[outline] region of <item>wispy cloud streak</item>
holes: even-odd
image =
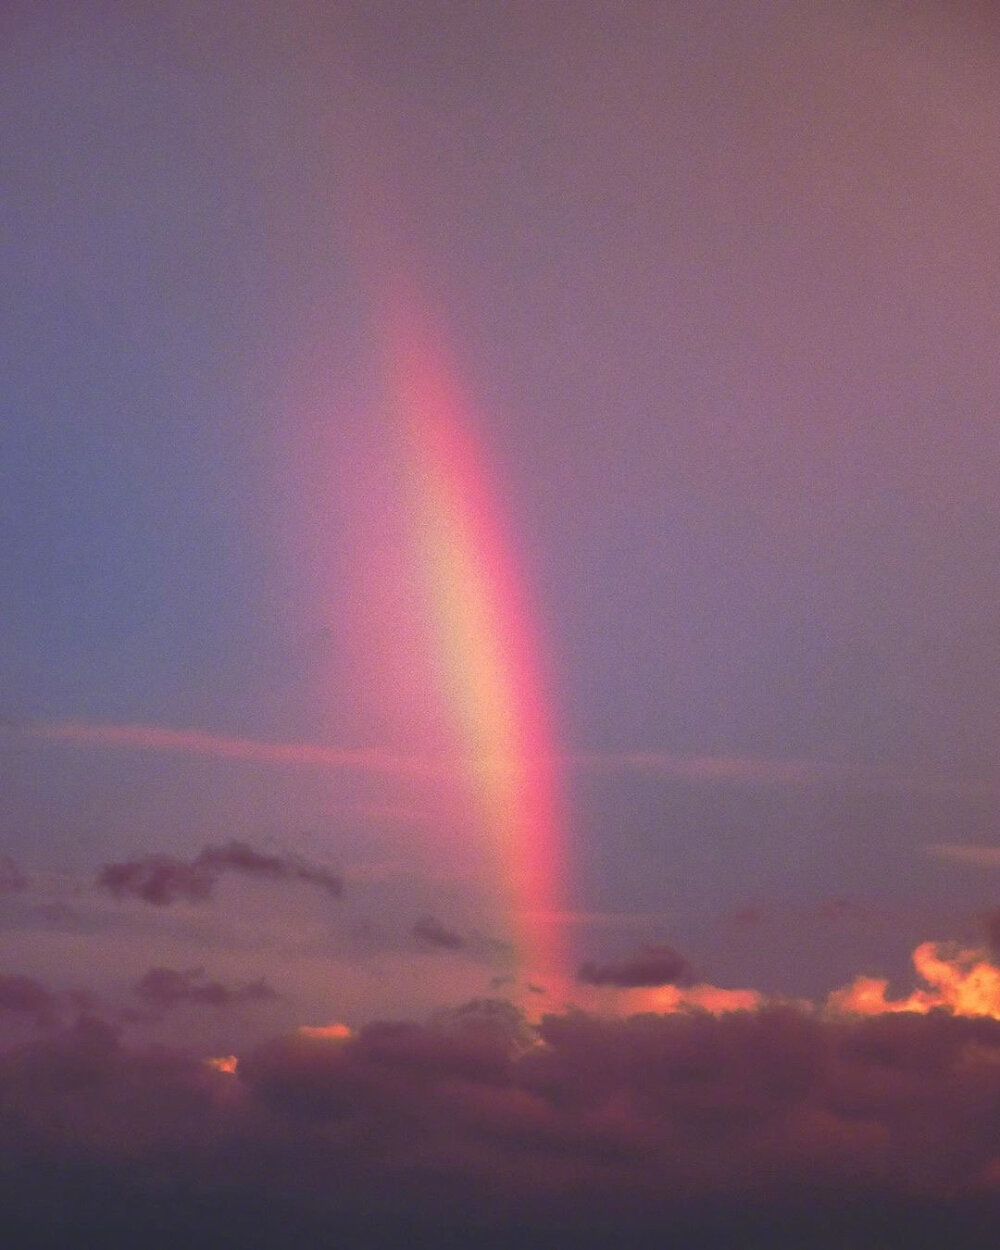
[[[645,774],[663,779],[706,783],[793,788],[830,785],[847,786],[868,790],[910,793],[944,794],[968,798],[989,798],[1000,794],[1000,782],[993,779],[948,776],[925,769],[893,770],[844,761],[825,761],[821,759],[780,759],[734,754],[701,754],[664,751],[637,752],[583,752],[569,754],[564,761],[570,767],[582,772]]]
[[[939,859],[980,868],[1000,868],[1000,847],[971,844],[933,844],[925,847],[927,854]]]
[[[137,723],[121,725],[96,724],[74,721],[60,721],[27,726],[24,731],[33,737],[75,745],[205,756],[234,761],[294,766],[299,765],[382,773],[426,773],[435,771],[435,764],[427,758],[400,755],[376,749],[345,749],[310,743],[283,743],[212,733],[199,730],[170,728]]]
[[[285,767],[305,766],[384,775],[447,777],[472,766],[479,770],[501,770],[511,767],[511,761],[493,757],[470,761],[466,758],[395,753],[378,748],[344,748],[309,742],[277,742],[197,730],[136,723],[118,725],[66,720],[22,725],[16,731],[35,738],[74,746],[172,753]],[[966,798],[988,798],[1000,795],[1000,783],[992,779],[937,776],[925,770],[895,771],[838,761],[779,759],[731,754],[704,754],[663,751],[608,752],[571,751],[557,757],[534,761],[540,767],[555,763],[579,773],[642,774],[667,780],[707,784],[801,788],[826,785],[845,785],[867,790],[954,795]],[[971,862],[973,849],[980,858],[974,862],[996,865],[998,853],[991,848],[941,847],[929,848],[936,856]]]
[[[801,760],[778,760],[725,754],[710,755],[648,751],[644,752],[584,752],[570,754],[567,759],[569,766],[581,771],[645,773],[670,779],[715,782],[792,785],[797,786],[813,784],[826,779],[829,774],[829,766]]]

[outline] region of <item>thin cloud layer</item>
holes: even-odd
[[[1000,869],[1000,847],[971,844],[946,844],[930,844],[926,849],[928,854],[936,858],[960,864],[989,869]]]
[[[74,721],[60,721],[13,726],[20,734],[69,746],[175,754],[279,767],[306,767],[377,776],[449,777],[468,762],[458,757],[409,755],[374,749],[347,749],[314,742],[275,742],[183,728],[136,723],[114,725]],[[578,772],[637,774],[677,781],[729,786],[799,788],[845,783],[861,789],[984,797],[996,796],[997,787],[988,781],[960,780],[945,775],[933,776],[925,771],[902,773],[831,760],[780,758],[727,754],[700,754],[659,750],[635,752],[572,752],[559,756],[557,763]],[[932,855],[1000,866],[1000,849],[941,845],[928,848]],[[504,768],[505,760],[484,757],[476,762],[480,768]]]
[[[258,852],[245,843],[234,840],[225,845],[206,847],[195,859],[188,861],[165,855],[147,855],[133,860],[107,864],[100,869],[97,880],[98,885],[119,897],[130,895],[158,906],[164,906],[177,901],[202,902],[212,898],[218,875],[231,872],[275,881],[298,882],[317,886],[333,897],[340,897],[344,884],[338,873],[291,855],[280,855]]]
[[[970,1250],[995,1244],[1000,1186],[1000,1022],[935,1014],[825,1020],[785,1006],[715,1017],[701,1013],[610,1019],[579,1012],[548,1016],[533,1030],[510,1004],[486,1000],[440,1015],[429,1024],[381,1021],[359,1031],[275,1037],[234,1062],[126,1046],[109,1026],[87,1016],[65,1032],[0,1054],[0,1195],[12,1235],[65,1246],[89,1236],[108,1248],[151,1237],[147,1244],[219,1245],[248,1234],[256,1247],[328,1245],[331,1236],[387,1249],[419,1240],[445,1246],[631,1245],[814,1247],[955,1244]]]
[[[202,731],[136,723],[120,725],[96,724],[74,721],[60,721],[27,726],[22,731],[33,737],[72,745],[204,756],[225,760],[292,766],[315,766],[379,774],[407,774],[427,772],[429,762],[413,757],[396,755],[376,750],[349,750],[312,743],[270,742]]]

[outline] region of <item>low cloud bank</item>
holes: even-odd
[[[485,1000],[437,1015],[428,1023],[380,1022],[359,1030],[279,1036],[223,1066],[176,1050],[128,1047],[106,1022],[83,1015],[73,1027],[0,1053],[0,1197],[16,1244],[161,1244],[319,1247],[351,1239],[362,1246],[404,1246],[433,1235],[436,1246],[650,1246],[886,1247],[949,1244],[986,1249],[1000,1236],[1000,1021],[943,1013],[824,1018],[782,1005],[715,1017],[702,1012],[606,1019],[577,1011],[548,1016],[533,1028],[509,1002]]]

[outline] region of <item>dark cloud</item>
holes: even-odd
[[[27,888],[28,881],[11,858],[6,855],[0,855],[0,894],[16,892]]]
[[[339,897],[343,890],[343,881],[340,875],[291,855],[278,855],[258,852],[245,843],[235,840],[218,847],[206,847],[195,862],[196,867],[214,872],[233,871],[279,881],[296,881],[316,885],[335,897]]]
[[[51,1024],[55,1016],[56,1001],[54,996],[41,982],[29,977],[18,975],[0,975],[0,1013],[9,1012],[31,1016],[39,1025]]]
[[[698,1013],[608,1020],[576,1012],[545,1018],[534,1030],[509,1003],[487,999],[434,1017],[428,1024],[374,1022],[346,1041],[297,1035],[272,1039],[242,1057],[233,1076],[179,1051],[129,1047],[103,1022],[84,1015],[73,1028],[0,1053],[0,1202],[17,1244],[153,1244],[283,1246],[329,1246],[331,1237],[371,1247],[434,1244],[442,1246],[656,1246],[796,1248],[993,1246],[1000,1231],[1000,1021],[905,1013],[857,1021],[823,1020],[783,1006],[718,1018]]]
[[[492,977],[489,982],[490,988],[496,991],[516,984],[516,978],[511,975],[501,975]],[[525,990],[532,995],[543,996],[548,992],[545,987],[530,981],[523,983]]]
[[[625,960],[603,964],[588,961],[579,968],[578,979],[582,982],[597,986],[613,986],[629,988],[692,984],[692,968],[684,957],[667,945],[644,945],[636,954]]]
[[[224,873],[233,872],[279,881],[300,882],[315,885],[334,897],[340,897],[343,887],[342,877],[330,870],[289,855],[276,855],[258,852],[244,842],[232,841],[224,846],[208,846],[191,862],[165,855],[147,855],[134,860],[103,865],[98,876],[98,885],[118,896],[131,895],[156,905],[167,905],[179,900],[202,902],[212,897],[218,876]]]
[[[428,915],[420,918],[413,926],[411,931],[413,936],[433,946],[453,950],[460,949],[465,945],[465,941],[461,935],[445,926],[440,920]]]
[[[178,900],[197,902],[205,901],[212,896],[215,880],[213,875],[197,864],[164,855],[147,855],[134,860],[106,864],[100,870],[97,881],[99,886],[108,890],[117,897],[131,895],[158,906],[166,906]]]
[[[224,1007],[246,1002],[273,999],[278,995],[262,978],[238,987],[230,987],[218,981],[207,979],[203,968],[177,970],[165,967],[153,967],[136,984],[134,991],[139,998],[152,1006],[171,1007],[181,1003],[193,1003],[219,1007]]]

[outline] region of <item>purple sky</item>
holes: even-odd
[[[360,1246],[768,1246],[995,1246],[1000,1225],[1000,842],[997,838],[1000,524],[1000,27],[991,4],[749,0],[242,0],[7,2],[0,13],[2,407],[0,425],[0,1202],[24,1245],[326,1246],[332,1231]],[[454,761],[421,766],[445,737],[414,556],[412,479],[386,374],[381,297],[401,279],[432,313],[451,361],[543,656],[568,818],[559,915],[512,915],[499,864],[457,797]],[[538,923],[556,925],[579,970],[574,996],[528,981],[512,943]],[[951,1017],[961,991],[993,1004]]]
[[[999,33],[984,5],[757,4],[402,3],[7,6],[3,19],[5,400],[0,437],[4,691],[2,848],[32,884],[8,897],[3,925],[13,971],[83,984],[120,927],[133,981],[171,941],[174,959],[288,980],[300,1015],[369,1017],[486,985],[503,920],[448,848],[434,794],[417,781],[343,769],[66,742],[47,734],[52,723],[152,726],[342,750],[420,751],[420,684],[408,677],[408,574],[397,542],[403,507],[374,339],[371,257],[409,271],[438,312],[480,424],[553,672],[554,717],[570,795],[567,924],[581,959],[621,959],[643,942],[675,943],[707,981],[819,996],[859,971],[905,976],[908,952],[922,937],[972,939],[980,910],[997,902],[998,554]],[[252,965],[237,921],[151,918],[94,892],[100,865],[162,854],[186,860],[233,839],[344,873],[341,903],[289,887],[288,945]],[[435,972],[408,928],[424,916],[455,932],[482,929],[475,958]],[[320,1001],[323,959],[350,968],[342,1000]],[[226,878],[217,908],[239,909],[240,881]]]

